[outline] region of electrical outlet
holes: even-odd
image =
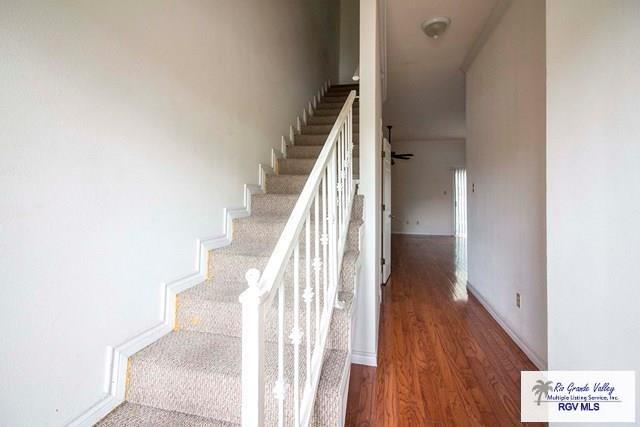
[[[521,297],[520,293],[516,293],[516,304],[517,308],[520,308],[521,306]]]
[[[407,219],[406,224],[407,225],[409,225],[409,221]]]
[[[419,225],[420,223],[420,222],[418,219],[416,222],[416,225]]]

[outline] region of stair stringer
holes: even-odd
[[[339,396],[340,400],[340,415],[339,425],[345,425],[348,397],[349,386],[353,349],[352,351],[353,337],[353,332],[355,328],[355,312],[358,300],[358,287],[361,269],[361,264],[363,244],[364,226],[364,222],[358,227],[358,248],[359,254],[356,260],[355,274],[353,278],[354,281],[352,301],[349,310],[350,323],[347,353],[342,369],[341,382],[339,388],[340,392]],[[323,427],[319,422],[315,414],[315,407],[314,409],[310,424],[314,427]]]
[[[160,287],[160,309],[162,316],[160,323],[142,332],[117,346],[107,346],[105,353],[105,396],[81,414],[69,422],[66,426],[73,427],[91,427],[124,402],[126,390],[128,361],[130,357],[169,333],[175,328],[176,312],[176,295],[206,280],[208,276],[209,256],[210,251],[227,246],[231,243],[232,239],[233,220],[251,215],[251,203],[252,195],[264,193],[265,189],[266,175],[275,172],[278,158],[286,156],[286,142],[283,137],[281,150],[272,149],[270,166],[261,163],[258,167],[258,185],[245,183],[243,199],[244,205],[238,208],[225,208],[223,215],[223,234],[217,236],[196,240],[196,249],[195,272],[173,281],[162,283]],[[317,92],[323,96],[331,85],[328,79]],[[296,122],[301,121],[298,115]]]

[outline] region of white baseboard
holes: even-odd
[[[161,308],[163,315],[161,323],[139,334],[115,347],[109,346],[107,350],[106,373],[107,383],[104,397],[68,424],[71,427],[91,427],[124,401],[126,389],[126,374],[129,357],[171,332],[175,328],[176,295],[206,280],[208,272],[208,254],[210,250],[217,249],[228,245],[232,242],[233,223],[234,219],[246,217],[251,214],[251,203],[252,195],[264,192],[266,175],[274,172],[277,160],[285,154],[273,149],[271,155],[271,166],[260,164],[258,173],[259,185],[244,185],[244,206],[240,208],[226,208],[223,217],[223,235],[197,241],[197,251],[195,265],[196,272],[182,278],[161,285]],[[319,91],[323,96],[329,84],[327,80]]]
[[[540,370],[547,370],[547,362],[536,354],[518,335],[494,309],[491,305],[473,285],[467,281],[467,288],[469,291],[481,304],[489,313],[516,344]]]
[[[365,352],[353,351],[351,358],[353,364],[363,365],[375,367],[377,366],[377,354],[375,353]]]

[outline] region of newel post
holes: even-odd
[[[259,286],[260,272],[256,269],[249,269],[245,275],[249,288],[241,294],[240,299],[242,306],[242,406],[241,421],[243,427],[258,427],[264,425],[264,326],[263,306],[260,302],[260,290]]]

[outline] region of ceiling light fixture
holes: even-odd
[[[447,17],[437,17],[426,21],[422,23],[421,27],[424,33],[429,37],[435,39],[439,39],[442,35],[447,29],[451,22],[451,19]]]

